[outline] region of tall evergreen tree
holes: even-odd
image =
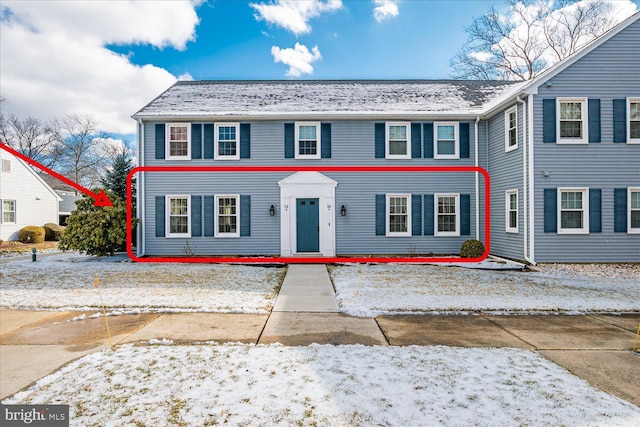
[[[122,200],[126,200],[126,182],[127,176],[133,167],[133,163],[128,151],[123,150],[114,156],[111,164],[111,168],[102,179],[101,182],[105,189],[112,192]]]

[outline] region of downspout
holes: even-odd
[[[136,202],[137,208],[137,214],[138,218],[145,219],[144,198],[144,173],[138,173],[137,190],[137,198]],[[138,119],[138,166],[144,166],[144,124],[142,119]],[[137,255],[140,257],[145,255],[145,244],[144,221],[141,219],[137,235]]]
[[[530,246],[529,251],[529,259],[527,259],[532,265],[536,265],[534,254],[535,223],[534,220],[534,197],[535,193],[534,176],[534,133],[533,122],[534,118],[533,113],[533,95],[529,94],[527,100],[528,124],[528,137],[529,141],[528,148],[529,154],[528,152],[529,162],[528,166],[529,178],[529,199],[530,197],[529,206],[530,211],[529,214],[529,225],[530,229],[529,234],[529,242]]]
[[[520,98],[519,94],[515,100],[522,105],[523,127],[522,150],[522,166],[523,170],[522,175],[523,196],[522,194],[523,202],[523,257],[527,262],[531,263],[528,253],[528,207],[527,178],[528,174],[527,167],[528,169],[527,156],[528,132],[526,124],[528,120],[528,116],[526,114],[527,110],[525,101]]]
[[[475,220],[476,240],[480,240],[480,223],[479,216],[480,212],[479,205],[479,172],[475,172]],[[474,138],[475,163],[475,167],[479,166],[479,123],[481,117],[477,116],[475,121]],[[488,157],[488,151],[487,154]]]

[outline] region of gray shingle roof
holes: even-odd
[[[317,81],[179,81],[135,114],[133,118],[173,117],[303,115],[337,114],[344,115],[383,115],[407,113],[412,114],[448,113],[455,114],[480,114],[489,103],[522,84],[521,82],[503,81],[404,80],[385,80]]]

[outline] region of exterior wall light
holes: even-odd
[[[341,216],[346,216],[347,212],[345,205],[342,205],[340,211]]]
[[[275,216],[275,206],[273,205],[271,205],[269,211],[270,216]]]

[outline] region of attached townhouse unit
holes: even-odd
[[[457,254],[464,240],[477,239],[490,246],[492,254],[532,262],[640,262],[640,14],[635,15],[529,82],[495,81],[179,81],[136,113],[140,165],[149,169],[138,173],[138,256],[182,255],[186,245],[200,255],[320,256]],[[487,189],[485,177],[474,168],[487,170],[490,184]]]

